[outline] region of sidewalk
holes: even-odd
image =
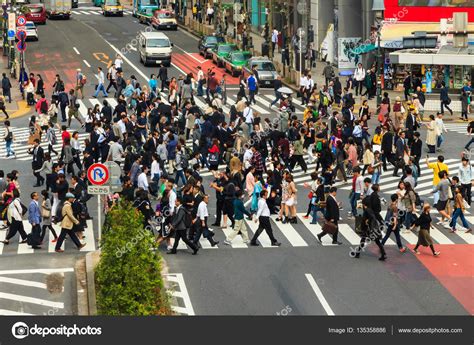
[[[22,96],[19,89],[18,81],[10,76],[10,71],[8,68],[8,58],[4,56],[0,60],[0,69],[1,73],[6,73],[7,77],[9,78],[12,85],[11,92],[11,96],[12,100],[11,104],[6,101],[6,110],[10,117],[9,119],[17,118],[25,115],[29,113],[31,109],[31,107],[27,105],[26,101],[22,99]],[[0,122],[6,121],[3,115],[0,119]]]

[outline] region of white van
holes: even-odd
[[[171,61],[172,47],[173,45],[168,37],[164,33],[160,32],[140,32],[139,39],[139,48],[140,60],[145,66],[151,63],[156,64],[160,64],[162,63],[166,66],[171,66]]]

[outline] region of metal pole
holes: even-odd
[[[300,57],[299,55],[300,66],[299,71],[300,69],[300,76],[301,76],[303,72],[302,59],[302,44],[303,36],[303,32],[301,29],[300,33],[299,42],[299,51]]]
[[[377,90],[376,88],[377,96],[377,107],[381,105],[382,101],[382,87],[383,65],[383,61],[381,47],[381,32],[382,26],[383,12],[381,13],[377,13],[381,15],[380,20],[380,21],[377,32],[377,63],[376,70]]]
[[[102,210],[101,209],[101,195],[97,195],[98,211],[98,237],[99,245],[100,247],[101,235],[101,229],[102,225],[101,214]]]

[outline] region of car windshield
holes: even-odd
[[[163,13],[158,13],[158,16],[157,17],[161,19],[167,19],[174,18],[174,16],[172,12],[163,12],[165,13],[161,12]]]
[[[25,26],[29,29],[34,29],[35,28],[35,24],[33,23],[26,23],[26,25]]]
[[[222,43],[224,42],[224,38],[219,36],[208,36],[206,39],[206,43],[209,44],[215,44]]]
[[[241,52],[243,53],[234,53],[232,56],[232,60],[235,61],[243,61],[248,60],[251,56],[251,54],[246,52]]]
[[[157,6],[157,0],[141,0],[141,5],[144,6]]]
[[[105,0],[105,5],[110,6],[120,6],[120,1],[118,0]]]
[[[258,61],[260,62],[256,62],[252,63],[252,66],[255,66],[257,70],[264,71],[275,71],[275,68],[272,62],[268,61]]]
[[[155,39],[151,39],[147,40],[147,47],[154,48],[170,47],[170,42],[168,39],[162,38],[153,38]]]
[[[222,45],[224,46],[219,46],[219,48],[218,48],[220,53],[228,53],[237,49],[238,48],[234,45]]]
[[[33,7],[29,7],[30,13],[41,13],[43,8],[41,7],[35,6]]]

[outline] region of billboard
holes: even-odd
[[[338,69],[354,69],[360,61],[360,55],[356,49],[362,44],[362,40],[359,36],[358,38],[338,38]]]
[[[474,7],[474,1],[470,0],[398,0],[398,6],[406,6],[427,7]]]

